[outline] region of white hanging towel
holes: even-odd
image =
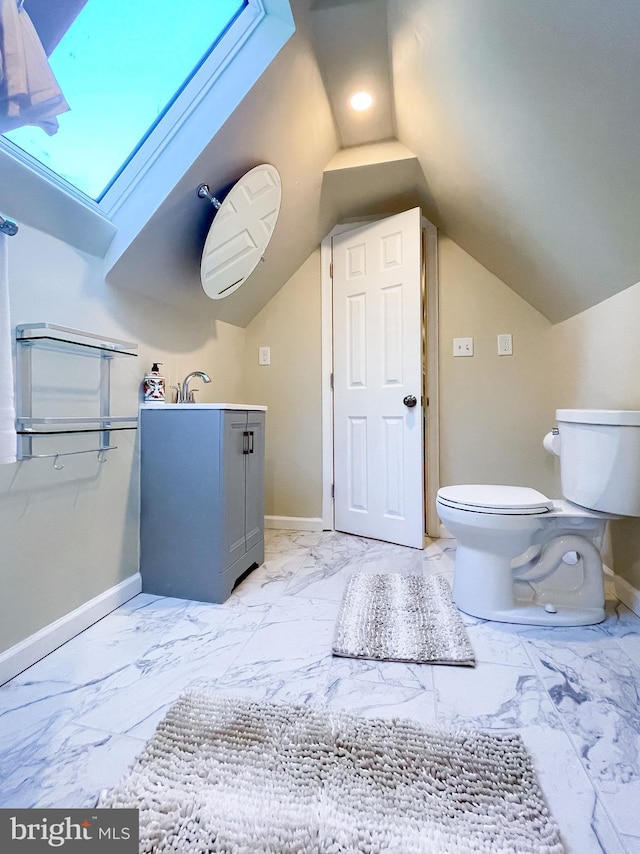
[[[39,126],[50,136],[58,131],[57,115],[70,110],[49,64],[46,54],[31,20],[23,7],[19,9],[16,0],[0,0],[0,133],[27,125]]]
[[[8,237],[0,233],[0,464],[12,463],[16,461],[16,442],[14,388],[12,353],[12,343],[9,298],[8,263]]]

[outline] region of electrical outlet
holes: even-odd
[[[500,334],[497,336],[498,350],[498,355],[512,355],[513,351],[512,340],[512,334]]]
[[[259,348],[259,357],[258,364],[261,366],[266,366],[270,365],[270,346],[264,346]]]
[[[474,352],[474,340],[471,336],[467,338],[453,338],[453,354],[455,357],[462,356],[473,356]]]

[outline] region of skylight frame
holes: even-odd
[[[96,202],[100,209],[112,218],[154,165],[164,150],[180,133],[183,126],[196,111],[206,96],[215,85],[220,76],[231,63],[256,28],[265,17],[266,13],[263,0],[248,0],[248,4],[235,19],[218,40],[214,47],[161,117],[153,129],[130,157]]]
[[[93,199],[70,182],[12,141],[0,133],[0,150],[28,168],[49,183],[93,211],[105,215],[98,202]]]

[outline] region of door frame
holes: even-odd
[[[433,538],[440,537],[440,523],[436,508],[436,496],[440,485],[439,468],[439,440],[438,299],[439,295],[438,276],[438,243],[436,226],[421,216],[422,264],[422,296],[426,320],[423,324],[423,357],[425,366],[423,387],[425,424],[424,437],[426,452],[424,456],[425,480],[426,534]],[[333,237],[386,218],[378,216],[335,226],[321,242],[321,273],[322,335],[321,358],[322,386],[321,402],[322,414],[322,518],[324,530],[335,530],[334,503],[332,492],[334,480],[333,435],[334,425],[332,377],[333,371],[333,281],[331,273]]]

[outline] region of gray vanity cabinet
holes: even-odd
[[[213,408],[193,406],[142,407],[140,420],[141,482],[140,557],[143,592],[210,602],[223,602],[229,595],[238,578],[251,568],[264,561],[264,411]]]

